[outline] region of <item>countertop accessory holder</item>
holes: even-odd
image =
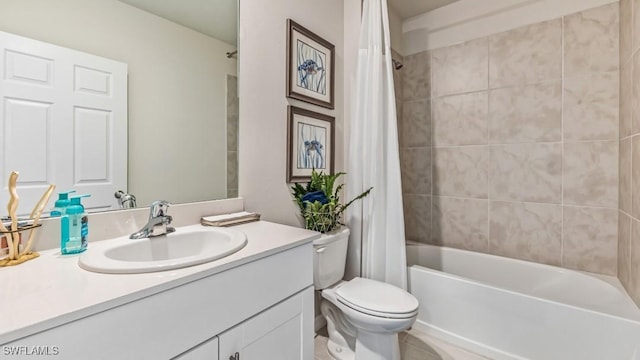
[[[32,259],[39,257],[39,253],[31,251],[34,230],[42,226],[39,222],[41,215],[53,192],[55,185],[50,185],[32,211],[29,219],[34,221],[31,224],[20,226],[16,215],[17,201],[17,195],[15,185],[18,173],[13,171],[10,178],[9,186],[11,195],[8,208],[10,212],[11,222],[11,229],[7,228],[0,220],[0,238],[6,239],[7,249],[6,257],[0,252],[0,267],[11,266],[20,264]],[[29,232],[26,244],[21,248],[22,233]]]

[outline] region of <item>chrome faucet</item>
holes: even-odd
[[[150,209],[150,213],[148,222],[141,230],[130,235],[129,239],[137,239],[146,238],[164,235],[175,231],[175,228],[168,226],[172,222],[172,217],[166,214],[170,203],[163,200],[152,202]]]
[[[123,209],[136,208],[137,206],[136,197],[132,194],[123,192],[122,190],[118,190],[114,195],[119,201],[120,207]]]

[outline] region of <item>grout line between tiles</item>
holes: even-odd
[[[629,105],[631,107],[629,117],[630,125],[629,156],[629,174],[631,203],[628,211],[633,214],[633,200],[634,196],[633,185],[633,158],[634,150],[633,146],[634,138],[633,140],[634,118],[632,100]],[[630,26],[631,48],[628,64],[630,67],[631,79],[632,77],[631,88],[626,90],[629,91],[629,98],[633,99],[633,76],[635,72],[633,59],[638,50],[639,49],[634,49],[635,45],[635,33],[633,26],[635,19],[634,9],[635,5],[635,1],[630,0],[631,20]],[[632,264],[632,249],[633,233],[632,235],[634,217],[630,214],[626,214],[630,217],[629,226],[629,233],[627,249],[628,257],[627,262],[628,280],[629,284],[635,283],[635,275],[631,272]],[[630,290],[633,286],[629,286]],[[626,213],[620,209],[624,213]]]
[[[434,125],[434,114],[433,97],[433,52],[429,50],[429,92],[430,98],[429,102],[430,138],[430,170],[431,184],[429,204],[429,232],[427,242],[433,242],[434,234],[434,220],[433,222],[434,214],[433,207],[434,201],[433,201],[435,181],[434,172],[435,165],[434,160],[434,144],[435,140]],[[440,242],[442,242],[440,238]]]
[[[618,142],[620,139],[609,139],[605,140],[575,140],[565,141],[561,140],[557,141],[536,141],[528,142],[506,143],[473,144],[453,145],[444,145],[436,146],[432,145],[410,146],[402,147],[405,149],[416,149],[427,148],[431,147],[436,149],[455,148],[485,147],[511,146],[524,145],[533,145],[540,144],[538,145],[569,144],[601,143],[608,142]]]
[[[622,209],[618,209],[620,212],[632,219],[634,219],[634,217],[630,214]]]
[[[631,261],[634,257],[631,257],[631,250],[633,247],[631,246],[631,242],[633,239],[633,232],[632,234],[633,228],[633,219],[632,217],[630,221],[629,219],[629,237],[627,253],[628,253],[627,262],[627,271],[629,279],[629,283],[633,284],[636,280],[631,281],[631,276],[633,275],[631,271]]]
[[[561,131],[560,133],[562,145],[561,150],[561,220],[560,247],[560,265],[564,267],[565,235],[564,228],[565,224],[564,213],[564,197],[565,175],[564,131],[565,113],[565,82],[565,26],[565,19],[564,15],[561,19],[561,97]]]
[[[620,209],[614,207],[596,206],[591,205],[569,204],[536,201],[522,200],[510,200],[500,199],[480,198],[476,198],[468,196],[447,195],[437,194],[431,195],[425,194],[409,193],[405,193],[402,195],[417,196],[426,197],[426,196],[455,199],[462,200],[480,201],[499,202],[517,204],[530,204],[537,205],[558,206],[572,208],[581,208],[616,211],[619,210],[626,214],[632,218],[640,222],[640,220],[633,217],[629,214],[625,212]]]
[[[631,264],[633,259],[632,256],[632,249],[633,233],[632,235],[634,216],[631,214],[626,214],[630,217],[629,226],[629,236],[628,241],[627,251],[629,255],[628,260],[628,265],[629,283],[631,284],[635,283],[635,278],[637,275],[633,274],[631,270],[632,266]],[[633,213],[634,193],[635,193],[633,183],[633,173],[634,143],[637,139],[632,136],[630,141],[629,158],[629,167],[630,187],[630,191],[631,203],[629,209],[630,213]],[[633,114],[632,116],[632,124],[633,122]],[[631,7],[633,8],[633,1]],[[620,210],[624,213],[624,211]]]
[[[492,167],[491,160],[491,148],[488,146],[487,153],[487,224],[487,247],[486,249],[487,253],[491,253],[491,188],[491,179],[492,181],[491,172]],[[487,143],[490,143],[491,135],[490,117],[491,111],[490,90],[487,90],[487,112],[485,116],[486,130],[486,135]],[[491,76],[491,42],[489,39],[487,42],[487,88],[490,88]]]

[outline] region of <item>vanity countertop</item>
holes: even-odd
[[[263,221],[259,221],[236,226],[232,228],[246,234],[248,242],[244,248],[233,254],[218,260],[194,266],[173,270],[159,272],[138,274],[106,274],[90,272],[82,269],[78,266],[78,255],[61,255],[59,249],[43,251],[38,258],[17,266],[0,268],[0,307],[2,311],[0,318],[0,344],[5,344],[35,333],[48,329],[109,309],[227,270],[276,253],[308,243],[319,237],[319,233],[303,229]],[[87,251],[92,251],[90,242]]]

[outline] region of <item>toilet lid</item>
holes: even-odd
[[[390,317],[411,317],[417,310],[419,305],[417,300],[414,296],[400,288],[383,282],[362,278],[355,278],[336,289],[336,294],[338,298],[342,303],[355,309],[372,315]]]

